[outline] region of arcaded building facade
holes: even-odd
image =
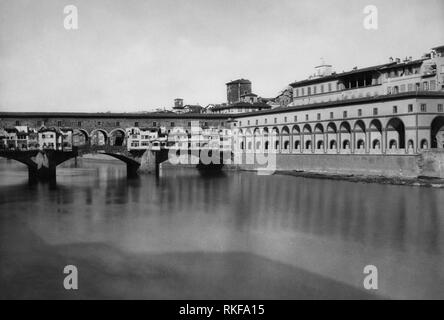
[[[329,65],[319,65],[316,75],[308,79],[290,84],[293,89],[292,101],[287,107],[236,116],[236,126],[241,134],[239,145],[242,149],[253,152],[267,150],[284,153],[355,154],[415,154],[425,149],[444,148],[444,46],[434,48],[420,59],[394,59],[386,64],[335,74]]]

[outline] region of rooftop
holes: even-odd
[[[243,79],[239,79],[231,81],[227,83],[226,84],[226,85],[235,84],[251,84],[251,81],[247,80],[249,79],[245,79],[241,78]]]
[[[224,119],[230,116],[227,115],[219,114],[206,114],[186,113],[182,114],[170,113],[161,113],[157,112],[149,113],[90,113],[68,112],[0,112],[0,118],[80,118],[78,119],[86,118],[95,118],[128,119],[181,119]]]

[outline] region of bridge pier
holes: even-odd
[[[50,163],[48,167],[41,167],[39,170],[37,167],[33,166],[28,166],[28,177],[30,182],[39,181],[55,181],[56,179],[56,166],[54,163]]]
[[[157,176],[159,173],[160,163],[167,160],[168,158],[168,150],[163,149],[163,150],[156,151],[152,150],[146,150],[143,154],[140,159],[140,164],[139,171],[145,173],[155,173]]]
[[[29,182],[42,180],[43,181],[55,181],[56,177],[56,167],[60,164],[67,160],[77,156],[77,148],[72,151],[50,150],[27,150],[23,151],[19,150],[6,150],[0,152],[0,156],[18,161],[24,164],[28,167]]]

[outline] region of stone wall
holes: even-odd
[[[410,178],[419,176],[444,178],[444,151],[427,151],[417,155],[347,155],[329,154],[276,154],[276,171],[300,171],[333,174],[379,176],[394,177],[401,177]],[[243,170],[266,170],[267,166],[254,164],[248,164],[244,162],[242,165],[231,166]]]
[[[437,177],[444,178],[444,150],[428,150],[422,152],[418,157],[418,165],[422,176]]]

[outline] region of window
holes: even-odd
[[[62,125],[62,121],[58,121],[57,124],[58,127],[61,127]]]
[[[309,119],[309,115],[307,113],[306,115],[306,121],[310,120]]]
[[[77,125],[79,126],[77,127],[81,127],[82,126],[82,122],[80,120]]]
[[[207,127],[208,127],[208,122],[204,122],[204,126]]]
[[[439,111],[437,112],[443,112],[443,104],[438,104],[437,110]]]
[[[267,124],[268,120],[266,117],[264,122],[266,123],[264,124]]]
[[[295,114],[294,118],[294,122],[297,122],[297,116]]]
[[[420,110],[422,111],[420,112],[426,112],[426,104],[421,104]]]
[[[378,108],[373,108],[373,115],[378,115]]]
[[[321,120],[321,114],[319,113],[317,113],[317,120]]]
[[[140,126],[139,125],[139,122],[135,122],[134,125],[136,127]]]
[[[311,95],[311,87],[308,87],[307,90],[307,95]]]
[[[274,118],[274,122],[276,125],[277,121],[277,118]]]
[[[257,118],[255,122],[256,124],[257,126],[258,124],[258,120]]]
[[[154,126],[152,127],[157,127],[157,122],[155,121],[153,121],[152,125]],[[191,126],[191,122],[188,122],[188,126]]]
[[[391,87],[389,87],[391,86],[387,87],[387,94],[391,94]]]
[[[287,116],[284,117],[284,122],[287,122]]]
[[[315,85],[313,88],[313,94],[316,94],[317,92],[317,88]]]
[[[97,124],[99,127],[101,125],[101,121],[98,121]]]
[[[120,126],[120,122],[118,121],[117,120],[115,125],[118,127]]]
[[[15,123],[16,123],[16,126],[20,126],[20,124],[21,126],[20,121],[17,120]]]
[[[331,92],[332,91],[332,87],[330,82],[328,85],[328,91]]]
[[[301,95],[304,96],[305,95],[304,88],[301,88]]]
[[[403,83],[400,87],[400,92],[405,92],[406,90],[406,85],[404,84]]]
[[[428,86],[428,82],[426,81],[424,82],[423,83],[423,89],[424,91],[428,91],[429,87]]]
[[[248,127],[250,124],[250,120],[248,120],[247,123]]]
[[[413,112],[413,104],[408,104],[408,112]]]
[[[436,82],[435,80],[431,80],[430,83],[430,89],[431,91],[435,91],[436,89]]]
[[[332,112],[330,112],[330,119],[333,119],[334,117],[334,113]]]
[[[297,96],[298,98],[299,94],[299,90],[297,87],[295,90],[295,96]]]
[[[411,84],[408,84],[408,89],[409,93],[411,91],[413,91],[413,84],[409,83]]]
[[[358,109],[358,116],[362,116],[362,109]]]
[[[393,112],[395,115],[398,111],[398,110],[397,106],[393,106]]]
[[[172,121],[170,124],[171,127],[174,127],[175,125],[174,121],[173,123]]]
[[[324,93],[324,86],[323,83],[320,87],[321,93]]]

